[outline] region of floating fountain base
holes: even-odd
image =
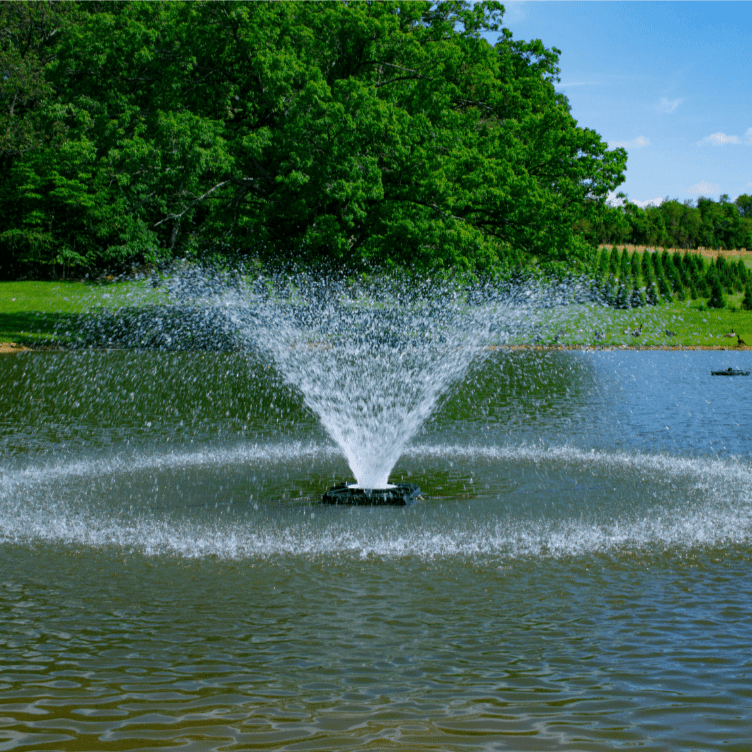
[[[381,505],[408,506],[419,500],[421,493],[420,488],[414,484],[398,484],[386,489],[365,489],[343,482],[328,490],[323,497],[323,503],[339,505]]]

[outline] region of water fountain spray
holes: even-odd
[[[328,503],[377,504],[410,504],[421,495],[416,484],[390,484],[389,476],[408,442],[413,438],[452,384],[496,347],[507,345],[514,337],[536,325],[554,326],[562,314],[556,306],[563,295],[571,299],[571,289],[533,282],[482,284],[377,278],[352,279],[304,275],[284,276],[255,276],[208,274],[194,271],[173,277],[169,283],[174,299],[215,319],[219,310],[240,347],[255,350],[271,360],[284,379],[298,390],[346,457],[356,482],[338,484],[323,496]]]

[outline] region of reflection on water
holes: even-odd
[[[264,364],[236,355],[88,353],[5,356],[0,369],[0,749],[227,749],[586,750],[746,749],[752,718],[748,631],[752,610],[752,443],[752,379],[712,379],[710,369],[749,365],[749,353],[713,352],[510,353],[494,356],[453,393],[400,459],[392,478],[417,481],[430,498],[408,509],[327,508],[309,502],[348,473],[347,464],[294,394],[284,390]]]

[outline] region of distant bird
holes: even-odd
[[[598,330],[597,329],[594,333],[594,339],[599,340],[599,341],[605,339],[605,335],[602,331]]]
[[[737,336],[735,332],[732,330],[731,332],[723,335],[724,337],[728,338],[732,338]]]
[[[675,336],[675,332],[670,330],[665,330],[665,335],[669,337],[671,337]]]
[[[737,334],[737,338],[738,342],[737,341],[737,346],[747,346],[746,342]]]
[[[633,337],[637,337],[641,335],[642,331],[642,324],[640,324],[636,329],[631,332],[631,333]]]

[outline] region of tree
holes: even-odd
[[[478,269],[499,267],[512,249],[539,257],[565,259],[590,253],[586,244],[576,241],[572,228],[580,221],[596,222],[605,208],[606,195],[623,181],[627,152],[609,149],[597,133],[576,124],[565,97],[556,91],[559,52],[538,42],[517,41],[504,29],[493,46],[482,35],[499,31],[504,9],[498,2],[448,2],[332,3],[285,2],[68,3],[76,20],[55,36],[55,55],[42,65],[44,92],[56,92],[44,111],[64,124],[68,146],[59,154],[22,155],[2,175],[6,185],[0,196],[0,213],[12,216],[11,231],[42,233],[49,248],[70,248],[70,258],[80,265],[150,261],[176,254],[239,254],[272,263],[284,260],[354,266],[397,265],[428,269]]]
[[[646,286],[646,293],[645,291],[647,305],[654,306],[658,304],[659,300],[658,293],[656,289],[655,282],[651,279]]]
[[[734,202],[741,217],[748,218],[752,218],[752,195],[745,194],[741,194]]]
[[[722,285],[717,273],[712,272],[709,281],[710,291],[710,295],[708,303],[708,307],[711,308],[721,309],[726,307],[726,300]]]
[[[742,306],[743,310],[752,311],[752,283],[748,282],[745,287],[745,292],[744,297],[742,301]]]
[[[630,275],[634,278],[635,282],[639,281],[641,274],[641,269],[642,267],[640,254],[636,252],[631,253],[630,266]]]

